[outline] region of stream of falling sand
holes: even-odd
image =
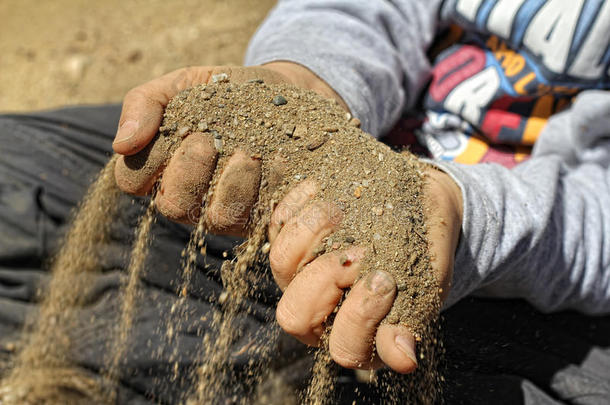
[[[17,405],[58,403],[75,398],[87,397],[93,402],[102,400],[102,390],[90,377],[79,372],[69,359],[70,340],[69,331],[77,322],[77,312],[93,287],[92,278],[101,271],[98,259],[98,247],[108,238],[112,223],[110,219],[116,214],[120,192],[114,180],[114,166],[117,159],[114,155],[102,170],[91,186],[77,209],[70,228],[66,235],[61,249],[53,261],[51,269],[52,278],[40,305],[40,309],[32,330],[24,336],[24,345],[22,351],[17,355],[15,366],[5,380],[0,383],[0,402],[4,405],[13,404]]]
[[[123,284],[121,290],[122,302],[117,335],[111,344],[112,356],[104,377],[109,381],[111,389],[109,396],[109,402],[115,402],[116,398],[116,389],[118,385],[120,367],[128,345],[130,334],[133,328],[133,322],[137,308],[137,300],[139,297],[139,290],[140,278],[149,250],[151,238],[151,228],[155,218],[155,192],[151,196],[145,213],[139,220],[135,235],[135,239],[127,271],[127,282]]]
[[[247,273],[255,262],[259,248],[264,242],[266,230],[266,223],[262,220],[254,229],[246,242],[238,248],[237,257],[235,263],[227,261],[222,265],[221,276],[225,289],[219,298],[219,302],[222,306],[222,312],[215,312],[212,324],[215,341],[210,341],[210,332],[204,338],[204,356],[205,364],[201,365],[197,371],[197,383],[196,390],[193,396],[187,403],[195,403],[200,404],[213,403],[226,389],[230,375],[227,364],[231,356],[231,350],[235,337],[234,322],[247,297],[250,286]]]

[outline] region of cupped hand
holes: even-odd
[[[196,223],[201,215],[201,204],[217,166],[218,154],[209,133],[198,132],[181,134],[184,140],[168,160],[168,149],[160,142],[155,142],[164,111],[171,98],[183,90],[212,81],[218,75],[226,75],[231,82],[242,83],[252,79],[261,79],[270,84],[288,83],[313,90],[325,96],[334,98],[346,108],[339,96],[325,83],[304,67],[290,62],[276,62],[259,67],[190,67],[177,70],[135,88],[128,92],[124,99],[118,130],[113,145],[114,151],[121,155],[115,167],[115,178],[120,189],[133,195],[147,195],[160,177],[160,185],[155,202],[160,213],[177,222]],[[207,225],[211,232],[238,235],[243,235],[251,210],[257,199],[261,173],[261,159],[251,157],[247,151],[238,149],[228,160],[222,169],[214,194],[205,212]]]
[[[340,365],[348,368],[367,369],[378,368],[385,365],[400,373],[408,373],[414,370],[417,364],[414,335],[407,326],[381,323],[390,310],[397,293],[394,278],[382,269],[374,269],[366,276],[358,280],[363,260],[369,253],[365,246],[356,246],[346,250],[327,253],[317,257],[316,250],[324,238],[332,233],[341,222],[342,213],[334,204],[312,201],[317,191],[317,185],[308,179],[290,191],[274,211],[269,229],[271,248],[269,259],[274,277],[283,294],[276,311],[277,322],[285,331],[308,345],[317,345],[324,330],[326,321],[343,297],[344,299],[335,317],[329,337],[329,348],[332,358]],[[441,300],[448,294],[452,275],[453,261],[461,227],[462,208],[461,193],[457,185],[444,173],[431,168],[427,172],[427,183],[425,189],[429,245],[433,268],[441,289]],[[350,293],[344,297],[344,290],[350,287]]]

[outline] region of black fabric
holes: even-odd
[[[37,291],[48,282],[47,262],[57,248],[74,208],[94,176],[109,158],[120,105],[69,108],[32,114],[0,116],[0,367],[7,364],[19,343],[20,332],[38,301]],[[497,301],[469,298],[444,313],[443,332],[447,353],[445,363],[445,403],[450,404],[610,404],[610,317],[588,317],[575,313],[542,315],[522,301]],[[143,277],[143,292],[122,371],[119,404],[176,404],[193,383],[189,373],[201,352],[202,335],[210,328],[211,314],[217,306],[215,299],[222,290],[218,269],[224,259],[222,253],[229,252],[239,241],[228,237],[206,236],[207,254],[200,257],[188,297],[188,318],[176,331],[177,340],[169,344],[165,336],[165,323],[171,307],[177,300],[176,288],[180,281],[180,254],[189,237],[190,228],[159,218],[154,227],[154,240]],[[73,332],[73,358],[77,364],[95,374],[103,367],[110,327],[116,323],[119,284],[123,276],[135,224],[143,209],[144,200],[123,196],[120,201],[120,215],[114,220],[111,240],[100,249],[102,272],[82,311],[82,321]],[[283,334],[275,340],[274,305],[280,295],[267,273],[256,299],[251,300],[238,319],[233,353],[229,362],[237,377],[251,359],[242,349],[251,344],[269,347],[274,365],[291,385],[303,386],[311,360],[303,346]],[[340,403],[381,403],[366,385],[357,383],[352,371],[343,370],[337,386]],[[218,403],[229,403],[234,395],[249,395],[248,389],[236,381]],[[170,381],[173,364],[170,359],[176,360],[185,379]]]

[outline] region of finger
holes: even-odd
[[[210,231],[219,234],[241,235],[247,223],[252,209],[258,196],[261,174],[261,162],[259,158],[252,157],[242,150],[237,150],[229,159],[222,171],[212,197],[207,213],[207,223]]]
[[[274,242],[281,229],[288,221],[299,213],[303,208],[314,196],[318,189],[317,184],[310,180],[305,180],[289,191],[274,210],[270,222],[268,230],[268,235],[270,243]]]
[[[316,256],[315,250],[320,244],[323,238],[331,233],[339,223],[342,217],[342,213],[334,204],[317,201],[307,206],[296,216],[291,218],[281,230],[271,247],[269,258],[272,271],[276,282],[282,291],[290,283],[298,270]]]
[[[374,352],[374,340],[379,324],[391,309],[396,293],[396,287],[395,282],[391,275],[383,271],[373,271],[355,285],[345,299],[338,312],[334,321],[329,339],[329,348],[331,356],[339,365],[349,368],[369,368],[376,367]]]
[[[417,362],[415,352],[415,340],[411,331],[406,327],[399,325],[381,324],[376,335],[376,343],[377,353],[382,362],[395,371],[403,374],[413,372],[417,366]]]
[[[155,182],[161,173],[175,146],[171,139],[163,136],[158,136],[137,154],[129,156],[120,156],[117,161],[115,167],[115,179],[118,186],[124,192],[135,195],[146,195],[151,191]]]
[[[173,221],[196,223],[200,215],[203,197],[207,191],[215,169],[218,153],[215,148],[210,137],[202,133],[194,133],[187,136],[182,142],[172,157],[163,173],[161,184],[155,202],[160,213]]]
[[[332,312],[343,295],[343,289],[352,285],[358,276],[362,257],[364,252],[362,248],[355,247],[345,251],[329,253],[321,256],[310,263],[299,273],[295,277],[286,289],[279,302],[276,311],[276,318],[279,325],[288,333],[307,345],[317,345],[323,330],[323,322]]]
[[[124,99],[118,130],[113,143],[114,152],[124,155],[132,155],[143,149],[153,138],[157,132],[162,119],[164,110],[170,99],[183,90],[197,84],[206,83],[210,75],[211,68],[201,67],[197,68],[183,68],[167,74],[133,89],[128,92]]]

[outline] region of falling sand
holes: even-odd
[[[249,298],[256,298],[258,272],[253,267],[264,260],[269,250],[266,234],[272,210],[289,189],[307,179],[319,185],[313,202],[328,210],[330,217],[341,218],[335,231],[324,239],[314,252],[319,255],[359,245],[367,249],[360,276],[380,267],[393,275],[398,287],[395,303],[384,322],[405,325],[413,332],[418,342],[418,370],[412,375],[403,377],[385,370],[372,378],[384,402],[432,404],[439,400],[441,375],[437,372],[438,358],[442,351],[437,335],[440,304],[438,284],[432,272],[428,250],[423,191],[425,181],[424,164],[410,154],[396,153],[359,129],[359,123],[332,101],[326,100],[312,92],[285,85],[268,85],[258,79],[242,84],[230,83],[222,76],[217,83],[198,86],[178,94],[168,105],[161,128],[154,141],[143,152],[118,162],[120,171],[131,180],[136,192],[149,177],[159,174],[186,135],[198,137],[214,145],[216,153],[212,158],[219,168],[208,181],[211,187],[195,182],[184,198],[193,204],[188,216],[196,225],[184,253],[182,282],[177,303],[171,310],[179,322],[198,251],[203,248],[203,238],[210,225],[205,210],[214,196],[216,184],[229,157],[238,150],[260,165],[260,183],[256,175],[258,198],[247,224],[247,240],[236,249],[236,259],[224,263],[221,270],[224,292],[216,299],[221,310],[213,314],[212,330],[203,337],[205,350],[195,373],[197,382],[186,400],[188,404],[211,403],[227,391],[234,378],[228,363],[235,338],[235,319]],[[35,385],[20,377],[35,370],[70,368],[64,346],[69,344],[64,331],[72,325],[71,309],[77,307],[87,287],[87,275],[96,271],[95,248],[107,232],[118,192],[111,179],[114,159],[104,170],[83,203],[63,248],[55,261],[53,281],[42,307],[37,329],[32,333],[11,374],[1,383],[0,399],[16,398],[16,403],[63,403],[51,399]],[[93,384],[84,376],[71,386],[71,394],[85,392],[90,403],[107,403],[113,399],[111,385],[116,384],[117,372],[131,328],[138,295],[137,285],[149,242],[148,235],[153,222],[154,207],[151,203],[136,232],[136,240],[123,293],[121,321],[103,386]],[[316,354],[312,381],[300,401],[312,404],[333,403],[335,367],[329,357],[325,335]],[[265,348],[252,346],[262,361],[251,365],[249,384],[258,384],[267,373],[265,360],[271,357],[271,344]],[[169,324],[167,334],[170,341],[176,325]],[[327,328],[332,327],[332,319],[327,319]],[[341,257],[341,265],[351,265]]]
[[[92,285],[93,276],[100,271],[97,254],[100,246],[108,236],[111,223],[110,219],[115,213],[120,192],[114,181],[114,166],[117,159],[112,159],[102,171],[90,188],[79,209],[67,234],[62,248],[52,263],[52,278],[47,292],[40,305],[40,310],[33,330],[24,337],[24,348],[18,355],[13,369],[0,385],[0,400],[1,404],[30,405],[69,403],[67,404],[90,403],[99,403],[104,401],[104,391],[92,377],[74,369],[68,357],[70,344],[69,330],[77,324],[76,313]]]

